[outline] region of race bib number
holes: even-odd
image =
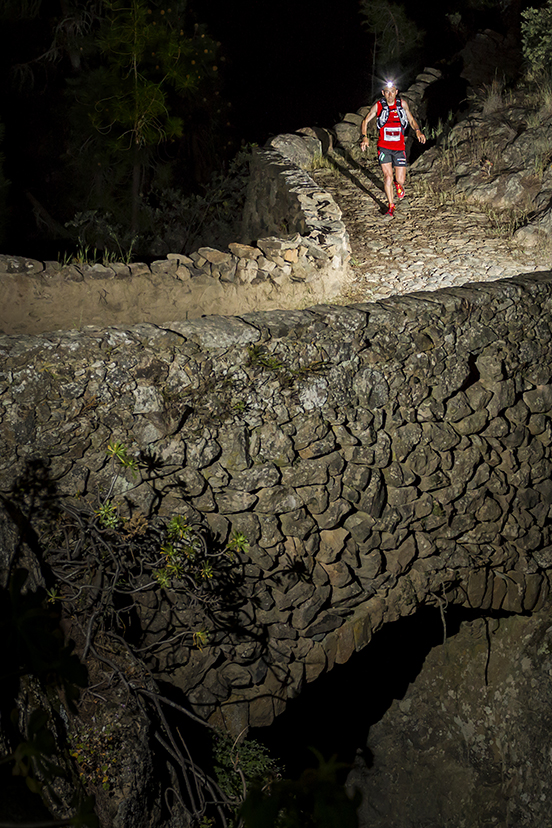
[[[396,142],[400,141],[401,137],[401,129],[398,127],[384,127],[384,140],[387,142]]]

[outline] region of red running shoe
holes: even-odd
[[[385,213],[385,217],[394,217],[395,205],[393,204],[392,203],[389,207],[388,211]]]
[[[400,200],[404,198],[405,196],[405,192],[404,187],[402,187],[399,183],[395,182],[395,185],[398,199]]]

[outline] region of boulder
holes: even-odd
[[[551,608],[532,615],[463,621],[457,634],[431,650],[421,670],[402,698],[394,700],[382,719],[369,730],[368,747],[374,759],[369,770],[360,758],[348,779],[348,786],[362,791],[363,803],[359,812],[360,824],[378,828],[390,825],[468,825],[472,828],[511,824],[523,828],[550,824],[549,803],[552,792],[552,778],[548,772],[549,733],[552,726],[552,693],[548,672],[552,659]],[[469,582],[483,596],[487,587],[483,576],[481,583]]]
[[[315,158],[322,156],[322,144],[318,138],[306,135],[294,134],[282,134],[269,139],[265,146],[273,148],[290,161],[301,169],[310,169]]]

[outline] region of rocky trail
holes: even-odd
[[[386,206],[381,173],[374,152],[370,150],[370,157],[357,160],[331,153],[328,164],[310,173],[314,180],[331,194],[341,209],[351,242],[353,279],[342,296],[343,302],[372,302],[394,295],[507,278],[522,273],[549,270],[551,265],[550,251],[532,248],[528,251],[512,239],[508,214],[486,209],[427,189],[421,176],[407,177],[405,200],[398,202],[394,219],[383,216]]]

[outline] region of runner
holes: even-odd
[[[361,151],[368,149],[367,124],[377,117],[378,136],[377,149],[379,162],[381,166],[384,179],[384,189],[388,202],[388,210],[386,216],[393,217],[395,208],[394,188],[399,201],[404,198],[407,160],[406,158],[404,132],[408,125],[415,131],[417,139],[424,145],[426,139],[413,116],[406,101],[397,97],[399,91],[393,81],[389,81],[382,91],[383,97],[373,105],[361,124]]]

